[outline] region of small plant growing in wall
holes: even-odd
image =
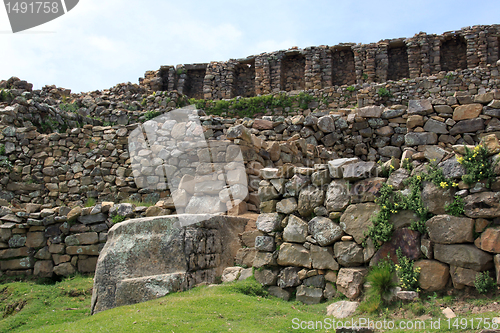
[[[112,219],[112,224],[115,224],[123,222],[126,218],[125,216],[119,215],[115,215]]]
[[[356,87],[352,86],[350,86],[345,89],[350,92],[355,92],[356,91]]]
[[[464,214],[464,206],[465,206],[463,198],[459,196],[455,196],[454,201],[450,204],[446,205],[445,208],[446,212],[451,215],[458,216]]]
[[[366,298],[360,305],[360,311],[373,312],[377,311],[381,308],[382,304],[387,303],[393,290],[397,285],[392,278],[395,271],[395,267],[391,261],[386,259],[378,262],[376,266],[372,267],[366,278],[366,282],[369,284],[369,288],[367,289]]]
[[[414,267],[414,261],[403,255],[401,249],[397,249],[396,254],[398,258],[399,263],[395,265],[397,274],[400,282],[400,286],[405,290],[420,292],[418,279],[420,272],[420,267]]]
[[[486,187],[490,187],[492,183],[496,176],[494,172],[494,164],[489,157],[489,152],[487,148],[482,145],[478,145],[472,150],[465,146],[465,153],[463,157],[457,157],[457,161],[466,168],[466,174],[462,176],[462,180],[467,184],[471,185],[479,181],[486,180]]]
[[[488,271],[484,271],[486,272],[481,272],[476,275],[474,283],[475,287],[479,293],[484,294],[485,294],[493,290],[496,286],[494,279],[490,276]]]
[[[379,89],[378,88],[377,94],[382,98],[389,98],[393,97],[393,96],[389,90],[383,87]]]
[[[0,144],[0,155],[4,156],[6,153],[6,149],[4,144]]]

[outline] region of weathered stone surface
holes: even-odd
[[[424,132],[420,133],[414,132],[410,132],[405,135],[405,144],[408,146],[428,145],[432,145],[437,143],[438,139],[438,137],[436,133]]]
[[[258,253],[258,251],[254,248],[239,248],[235,258],[235,265],[249,267],[253,266],[255,262],[255,258]]]
[[[500,216],[500,192],[483,192],[479,193],[473,194],[464,198],[465,207],[464,208],[466,216],[473,218],[494,218]]]
[[[334,249],[335,257],[339,264],[345,267],[353,267],[362,265],[364,262],[363,248],[355,242],[338,242],[334,244]]]
[[[365,233],[369,228],[372,224],[371,217],[377,214],[380,210],[378,205],[374,203],[362,203],[360,204],[350,205],[343,214],[340,219],[340,225],[343,230],[348,234],[354,237],[355,241],[360,244],[364,241],[365,237]]]
[[[495,226],[497,227],[491,227],[486,229],[481,235],[480,248],[484,251],[495,253],[500,253],[500,226]]]
[[[403,189],[404,186],[403,181],[410,177],[409,171],[403,168],[401,168],[397,170],[391,173],[391,174],[387,180],[387,184],[393,186],[394,189],[398,190]]]
[[[23,257],[25,258],[12,259],[8,260],[0,261],[0,270],[4,271],[9,270],[26,270],[30,268],[33,268],[34,264],[34,260],[33,257]]]
[[[374,172],[376,168],[376,162],[356,162],[358,163],[347,164],[342,167],[343,178],[349,181],[355,181],[363,179],[368,178],[374,175]]]
[[[251,135],[249,130],[244,126],[240,124],[240,125],[235,126],[229,128],[226,135],[228,139],[242,139],[247,142],[251,144]]]
[[[238,278],[240,274],[243,269],[242,267],[228,267],[224,269],[224,270],[221,277],[222,282],[232,282],[238,279]]]
[[[43,232],[28,232],[27,237],[25,245],[28,247],[34,248],[38,248],[42,247],[46,245],[46,239]]]
[[[302,267],[311,268],[312,262],[309,251],[301,245],[293,243],[284,243],[281,244],[277,261],[279,265],[284,266],[295,266]]]
[[[108,214],[100,213],[99,214],[91,215],[79,216],[78,219],[79,222],[85,224],[85,225],[98,223],[103,222],[105,222],[108,216],[106,215]],[[121,215],[124,216],[126,215]]]
[[[19,257],[25,257],[29,256],[31,252],[29,248],[27,247],[22,247],[18,248],[12,248],[1,250],[0,251],[0,259],[4,260],[5,259],[9,259]]]
[[[350,187],[349,182],[345,180],[334,180],[329,184],[327,189],[326,194],[324,205],[328,211],[342,211],[349,205],[350,201],[349,191]]]
[[[469,218],[464,218],[447,215],[437,215],[428,220],[426,223],[430,239],[434,242],[443,244],[466,243],[470,243],[474,241],[474,220]]]
[[[500,254],[498,254],[494,256],[494,263],[496,275],[496,280],[498,286],[500,283]]]
[[[438,121],[431,118],[426,122],[424,126],[424,130],[427,132],[431,132],[439,134],[446,134],[448,133],[447,126],[444,122]]]
[[[312,262],[312,268],[319,269],[328,269],[334,271],[338,270],[339,266],[336,260],[335,260],[333,252],[331,248],[322,247],[313,245],[311,245],[310,250],[310,255]]]
[[[74,274],[76,272],[76,268],[70,263],[68,262],[64,262],[66,263],[62,263],[54,267],[53,271],[56,275],[67,276]]]
[[[319,216],[310,220],[308,224],[308,231],[318,243],[319,245],[323,246],[327,246],[332,244],[337,241],[342,237],[343,233],[342,228],[338,224],[334,222],[330,219],[325,217],[319,217]]]
[[[443,174],[446,178],[457,179],[461,179],[462,175],[464,175],[466,171],[464,167],[457,161],[456,156],[453,156],[453,157],[439,164],[439,167],[443,170]]]
[[[269,236],[257,236],[255,239],[255,248],[260,251],[271,252],[275,251],[275,245],[274,238]]]
[[[448,281],[449,277],[449,269],[448,265],[442,263],[434,260],[424,260],[426,259],[415,262],[414,268],[420,269],[420,273],[418,279],[420,287],[424,290],[429,291],[433,291],[442,290],[446,285]]]
[[[341,159],[336,159],[329,161],[328,162],[328,166],[330,173],[331,177],[335,179],[338,178],[342,178],[343,176],[342,169],[345,165],[357,162],[360,160],[357,158],[339,158]]]
[[[266,266],[276,266],[277,264],[276,252],[272,253],[271,252],[267,252],[257,251],[255,254],[253,261],[253,267],[258,268]]]
[[[45,277],[49,278],[53,276],[54,272],[53,271],[54,266],[52,260],[39,260],[35,262],[33,274],[36,276],[41,277]]]
[[[283,232],[283,240],[286,242],[305,243],[308,232],[308,224],[301,219],[293,215],[289,215],[288,223]]]
[[[389,256],[392,261],[396,263],[398,262],[396,254],[396,249],[401,249],[402,254],[411,259],[411,260],[415,260],[419,258],[421,254],[420,251],[420,233],[416,231],[410,230],[406,228],[402,228],[400,229],[396,229],[394,232],[390,242],[383,244],[370,261],[370,265],[374,265]]]
[[[430,213],[438,215],[446,213],[445,206],[453,203],[454,199],[454,190],[449,188],[442,188],[437,186],[430,182],[424,182],[422,191],[421,195],[424,206]]]
[[[304,217],[308,217],[314,212],[314,208],[318,207],[322,205],[324,201],[325,195],[324,191],[319,187],[311,185],[306,187],[301,190],[299,196],[298,201],[298,205],[297,209],[300,215]]]
[[[275,286],[277,282],[279,271],[280,270],[274,269],[259,269],[255,270],[254,275],[255,279],[261,284],[265,286]]]
[[[453,120],[457,121],[476,118],[477,117],[481,114],[483,107],[481,104],[468,104],[464,105],[461,105],[456,108],[455,109],[453,113]]]
[[[454,136],[458,134],[467,133],[472,133],[484,129],[484,120],[481,118],[473,118],[475,119],[463,120],[462,120],[458,122],[452,127],[450,131],[450,135]]]
[[[319,118],[317,123],[318,129],[325,133],[330,133],[334,131],[335,131],[335,126],[333,118],[331,116],[327,115]]]
[[[107,242],[100,254],[96,269],[92,302],[92,314],[126,303],[129,295],[131,302],[151,297],[149,286],[159,285],[163,293],[182,290],[185,285],[189,287],[206,279],[209,283],[227,267],[234,266],[234,258],[240,246],[238,235],[244,231],[247,220],[242,218],[216,215],[204,215],[192,216],[200,223],[181,228],[184,222],[191,220],[189,215],[144,218],[128,220],[114,226],[109,230]],[[196,280],[196,270],[205,270],[207,275]],[[186,276],[187,269],[191,272]]]
[[[430,100],[426,100],[420,99],[422,100],[409,100],[408,103],[408,114],[410,115],[412,114],[425,115],[429,114],[433,112],[433,108]]]
[[[291,298],[292,294],[293,293],[289,290],[285,289],[275,286],[272,286],[268,288],[268,291],[270,295],[280,298],[286,301],[287,301]]]
[[[475,278],[478,272],[474,270],[464,268],[452,265],[450,268],[450,274],[452,279],[453,285],[455,289],[462,289],[466,286],[474,287]]]
[[[277,283],[278,287],[282,288],[286,288],[298,286],[301,282],[298,273],[300,269],[301,268],[295,267],[287,267],[283,269],[282,269],[278,276]]]
[[[330,304],[327,308],[327,316],[332,316],[336,318],[341,319],[349,317],[353,315],[356,311],[359,304],[358,302],[343,301],[339,301],[332,304]]]
[[[287,198],[280,201],[276,204],[276,211],[279,213],[288,214],[286,215],[293,213],[297,208],[297,202],[295,198]]]
[[[352,187],[350,193],[351,203],[374,202],[375,198],[379,196],[380,189],[381,189],[383,184],[387,182],[387,178],[375,177],[356,182]]]
[[[368,272],[366,268],[341,268],[338,273],[337,280],[337,290],[351,300],[357,298],[361,294],[362,286],[365,277]]]
[[[116,306],[121,306],[143,302],[161,297],[173,292],[182,291],[187,289],[186,273],[170,273],[168,274],[163,274],[134,278],[129,278],[121,280],[117,283],[115,294],[116,300]]]
[[[269,233],[270,232],[277,231],[280,226],[282,219],[281,215],[277,213],[268,213],[264,214],[260,214],[257,219],[256,223],[257,227],[257,229],[263,232]]]
[[[297,300],[302,302],[305,304],[317,304],[321,302],[323,295],[323,289],[321,288],[312,288],[302,285],[297,288],[296,299]]]
[[[491,268],[493,264],[493,256],[479,249],[473,245],[458,244],[454,245],[434,244],[434,258],[439,261],[455,266],[481,271]]]
[[[365,118],[380,118],[382,114],[383,110],[383,108],[382,107],[373,105],[374,106],[369,106],[363,107],[357,110],[358,112],[358,116]]]
[[[75,219],[79,217],[82,211],[82,208],[78,206],[76,206],[69,212],[67,216],[67,220],[70,222],[74,221]]]
[[[395,214],[391,214],[391,216],[389,220],[389,222],[393,224],[395,229],[405,228],[410,227],[412,223],[417,221],[420,219],[419,218],[414,211],[410,210],[402,210]]]
[[[253,125],[251,126],[255,129],[262,130],[272,130],[273,128],[273,122],[269,120],[261,119],[255,119]]]

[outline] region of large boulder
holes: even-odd
[[[225,268],[234,266],[234,258],[240,246],[238,235],[244,231],[247,220],[242,218],[217,215],[200,215],[192,218],[201,222],[188,226],[181,226],[184,219],[190,216],[167,216],[133,219],[115,225],[109,230],[107,242],[100,254],[95,273],[91,310],[93,314],[118,306],[144,301],[189,288],[201,282],[213,283],[216,276],[221,276]]]
[[[473,245],[465,244],[454,244],[450,245],[438,244],[434,244],[434,257],[435,259],[448,264],[464,268],[472,269],[478,271],[487,270],[493,266],[493,256],[479,249]]]
[[[465,211],[465,215],[472,218],[491,218],[500,217],[500,192],[482,192],[467,196],[464,200],[465,205],[464,209]]]
[[[341,268],[338,273],[336,285],[338,291],[350,299],[356,299],[361,293],[363,282],[366,275],[368,271],[366,268]]]
[[[334,211],[342,211],[348,206],[350,202],[349,189],[349,182],[345,180],[334,180],[329,184],[326,192],[326,196],[325,200],[324,205],[329,212]]]
[[[364,262],[363,248],[355,242],[349,241],[344,242],[339,242],[335,243],[334,247],[334,251],[335,257],[340,265],[347,267],[361,266]]]
[[[437,215],[428,220],[426,223],[430,239],[435,242],[443,244],[466,243],[472,243],[474,240],[474,227],[475,223],[473,219],[469,218],[464,218],[447,215]]]
[[[366,237],[365,234],[372,225],[372,216],[376,215],[380,210],[379,206],[374,203],[362,203],[360,204],[350,205],[343,214],[340,219],[340,225],[343,230],[348,234],[354,237],[355,241],[359,244],[363,242]]]
[[[441,188],[430,182],[424,182],[422,191],[421,195],[424,206],[430,213],[438,215],[439,214],[446,214],[445,206],[453,203],[454,199],[454,190],[447,188]]]
[[[442,263],[434,260],[421,260],[416,262],[414,266],[416,269],[420,269],[420,273],[418,279],[420,287],[424,290],[429,291],[433,291],[442,290],[446,285],[448,281],[450,274],[448,265]]]
[[[310,255],[309,251],[301,245],[293,243],[282,243],[279,252],[277,261],[279,265],[284,266],[295,266],[302,267],[311,268],[312,261]]]
[[[301,190],[299,196],[298,201],[298,205],[297,209],[300,215],[304,217],[308,217],[314,212],[314,208],[318,207],[322,205],[324,201],[324,191],[319,187],[311,185],[306,187]]]
[[[308,224],[301,219],[291,214],[288,219],[288,223],[283,232],[283,240],[286,242],[304,243],[308,234]]]
[[[341,227],[330,219],[325,217],[315,217],[309,221],[308,226],[308,231],[318,243],[318,244],[322,246],[326,246],[330,245],[339,240],[343,236],[343,231]]]

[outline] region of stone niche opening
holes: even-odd
[[[440,57],[441,71],[452,71],[460,69],[467,69],[467,45],[465,40],[463,36],[457,35],[449,35],[451,36],[446,36],[444,41],[442,41],[441,48]]]
[[[250,97],[255,97],[255,59],[253,58],[240,62],[235,68],[235,88],[234,90],[235,96]]]
[[[161,78],[161,90],[164,91],[168,91],[169,79],[169,71],[171,67],[169,66],[161,66],[159,71],[159,75]],[[175,83],[175,86],[174,91],[177,87],[177,86]]]
[[[408,54],[406,44],[402,41],[397,41],[389,44],[388,51],[388,74],[387,79],[396,81],[405,78],[409,78],[409,71]]]
[[[186,73],[187,78],[185,83],[184,94],[190,98],[203,99],[203,92],[204,80],[206,72],[206,63],[201,65],[194,65],[193,68],[187,68]]]
[[[350,85],[355,84],[356,80],[355,68],[354,53],[350,46],[340,47],[342,46],[332,47],[332,86]]]
[[[282,60],[281,67],[281,90],[287,91],[300,90],[305,90],[305,64],[306,60],[304,56],[298,51],[293,52],[288,51]]]

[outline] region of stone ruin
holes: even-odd
[[[212,282],[228,266],[256,267],[255,278],[280,297],[287,298],[294,289],[303,302],[317,302],[335,295],[335,289],[353,298],[360,293],[360,285],[345,284],[348,279],[360,281],[376,254],[373,248],[362,246],[364,231],[370,224],[368,213],[353,226],[348,216],[377,211],[374,200],[381,182],[397,182],[396,176],[406,177],[400,162],[408,157],[416,169],[428,163],[439,163],[457,182],[462,174],[455,157],[463,154],[463,147],[487,142],[495,152],[500,134],[500,102],[498,60],[498,26],[476,26],[438,36],[421,33],[412,38],[361,45],[347,45],[287,50],[230,62],[168,67],[147,74],[140,84],[120,84],[108,90],[79,94],[52,85],[33,91],[31,83],[14,78],[1,82],[0,125],[0,274],[48,277],[97,272],[93,308],[94,313],[123,303],[141,301],[203,282]],[[429,208],[436,215],[428,221],[428,235],[415,235],[402,221],[412,218],[410,213],[393,222],[397,225],[394,240],[381,247],[390,253],[400,240],[412,239],[406,253],[419,262],[425,277],[421,284],[425,290],[470,286],[474,273],[495,268],[497,279],[500,262],[498,244],[498,172],[491,188],[459,186],[467,206],[464,217],[454,218],[441,211],[442,203]],[[192,108],[206,145],[199,150],[157,150],[148,134],[161,129],[174,134],[162,115],[188,103],[188,97],[217,99],[266,94],[296,96],[300,90],[314,99],[307,106],[269,107],[255,117],[217,116]],[[161,265],[130,267],[121,264],[120,279],[99,278],[114,243],[131,242],[126,230],[138,230],[147,225],[157,224],[159,230],[167,230],[185,213],[196,213],[205,200],[196,203],[195,187],[210,194],[217,211],[228,215],[209,217],[209,222],[180,223],[179,265],[174,271]],[[130,149],[129,136],[140,128],[147,149]],[[429,206],[458,193],[441,193],[439,188],[428,188]],[[376,162],[392,164],[396,170],[388,179],[378,177]],[[261,214],[256,225],[235,217],[248,211]],[[322,242],[324,226],[336,230],[333,242]],[[144,232],[144,239],[168,239],[168,233]],[[179,138],[189,129],[188,122],[180,122],[175,136]],[[223,224],[234,225],[229,238],[224,238]],[[188,246],[193,238],[205,244],[196,250]],[[230,254],[218,246],[219,242],[230,245]],[[387,89],[393,96],[380,96],[379,89]],[[231,268],[236,278],[244,268]],[[444,232],[435,225],[449,226]]]

